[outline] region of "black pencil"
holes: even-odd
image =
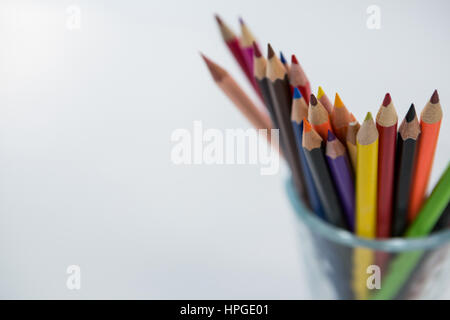
[[[304,178],[301,169],[299,155],[293,130],[290,117],[291,117],[292,99],[287,73],[284,66],[274,52],[269,43],[268,48],[268,60],[266,74],[267,79],[268,77],[269,90],[273,106],[276,119],[277,119],[280,131],[280,138],[284,147],[283,152],[287,160],[293,175],[294,181],[299,195],[308,203],[305,193],[304,186]]]
[[[302,145],[304,150],[307,163],[311,171],[326,217],[327,221],[337,227],[348,229],[344,221],[343,214],[331,176],[327,166],[326,160],[324,154],[323,141],[319,134],[314,130],[309,122],[305,118],[303,121],[304,125],[303,132],[303,141]]]
[[[395,237],[399,237],[403,235],[406,229],[407,225],[408,206],[410,197],[410,189],[412,180],[413,168],[417,142],[420,134],[420,125],[416,115],[416,111],[412,103],[406,115],[399,128],[397,139],[396,164],[395,190],[394,211],[392,227],[392,235]]]
[[[267,62],[264,56],[262,56],[261,52],[258,45],[254,41],[253,46],[254,50],[254,66],[253,64],[254,75],[256,82],[259,87],[262,94],[263,99],[272,121],[272,129],[279,129],[278,121],[277,121],[271,97],[270,95],[269,82],[268,78],[266,76]]]

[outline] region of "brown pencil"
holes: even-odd
[[[271,130],[271,125],[269,117],[258,109],[258,108],[240,87],[227,71],[202,54],[201,54],[215,82],[227,96],[256,129],[264,129]],[[267,134],[269,141],[271,135]]]
[[[321,103],[321,102],[317,100],[315,96],[311,94],[309,107],[308,114],[308,121],[310,122],[314,129],[321,137],[325,142],[327,138],[329,130],[333,132],[329,119],[329,114]]]
[[[351,114],[350,116],[351,122],[350,122],[347,130],[346,141],[347,148],[352,165],[353,168],[353,172],[356,173],[357,153],[357,144],[356,137],[360,127],[359,123],[353,115]]]

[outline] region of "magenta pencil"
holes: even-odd
[[[345,147],[342,144],[331,131],[328,131],[328,135],[326,147],[326,156],[328,165],[336,187],[348,226],[351,231],[354,231],[355,209],[355,193],[352,172],[349,160],[347,156]]]

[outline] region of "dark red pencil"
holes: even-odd
[[[390,237],[392,216],[394,188],[394,179],[395,157],[397,130],[397,123],[398,119],[390,94],[387,93],[377,115],[376,124],[379,135],[378,166],[377,217],[377,238],[385,238]]]
[[[223,39],[227,46],[245,74],[248,79],[255,90],[262,99],[262,96],[258,86],[254,78],[253,71],[248,66],[248,62],[244,53],[242,49],[241,44],[239,39],[236,35],[223,21],[218,15],[214,15],[219,26],[220,31]]]

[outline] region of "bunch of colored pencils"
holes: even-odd
[[[298,195],[314,213],[334,226],[346,229],[364,238],[421,237],[447,225],[441,221],[449,222],[450,179],[450,165],[446,170],[428,199],[426,194],[443,115],[437,90],[433,94],[422,111],[419,120],[413,103],[397,129],[398,118],[390,93],[385,94],[375,120],[369,111],[361,125],[347,108],[337,92],[333,104],[319,85],[317,95],[311,94],[310,83],[296,56],[292,55],[290,65],[280,51],[280,59],[269,43],[267,47],[267,59],[262,55],[260,47],[244,21],[240,18],[241,34],[239,38],[220,17],[215,16],[224,41],[265,108],[260,108],[248,96],[226,70],[202,54],[215,82],[254,126],[259,129],[279,129],[281,151],[289,166]]]

